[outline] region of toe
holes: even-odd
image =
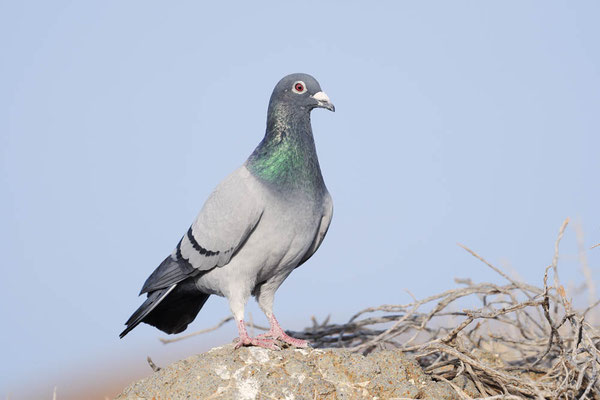
[[[268,349],[273,350],[279,350],[281,349],[273,339],[255,338],[248,338],[244,340],[239,340],[236,344],[234,348],[237,349],[244,346],[254,346]]]
[[[272,350],[280,350],[280,347],[276,344],[274,340],[257,340],[256,346]]]
[[[308,341],[294,338],[285,334],[278,339],[292,346],[300,348],[305,348],[309,346],[309,345]]]

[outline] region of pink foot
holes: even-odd
[[[267,339],[258,337],[254,338],[249,337],[243,320],[239,321],[238,320],[239,339],[235,346],[235,350],[243,346],[255,346],[264,348],[272,350],[281,350],[276,344],[275,339]]]
[[[270,338],[274,340],[279,340],[292,346],[301,348],[305,348],[309,346],[308,341],[294,338],[286,334],[279,324],[274,315],[272,315],[270,319],[270,323],[271,327],[269,331],[263,334],[257,336],[257,339],[264,340],[264,338]]]
[[[237,349],[243,346],[253,346],[260,347],[272,350],[280,350],[280,348],[276,345],[274,340],[257,338],[252,338],[248,337],[244,339],[240,338],[236,344],[234,349]]]

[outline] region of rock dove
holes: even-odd
[[[286,335],[273,314],[274,293],[293,270],[308,260],[320,246],[332,220],[333,204],[323,179],[317,155],[311,126],[310,113],[315,108],[335,109],[315,78],[306,74],[292,74],[281,79],[273,90],[268,107],[266,134],[245,163],[222,181],[208,198],[195,221],[183,236],[172,253],[156,269],[145,282],[140,294],[147,293],[147,299],[133,314],[126,323],[126,329],[120,334],[121,338],[143,321],[169,334],[181,333],[192,322],[211,294],[227,297],[239,331],[239,340],[236,347],[253,345],[277,350],[277,340],[298,347],[306,347],[309,343]],[[270,322],[270,331],[253,338],[248,335],[244,321],[244,311],[247,301],[252,294]]]

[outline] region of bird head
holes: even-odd
[[[286,76],[280,80],[274,89],[270,99],[271,104],[277,103],[285,106],[303,109],[310,111],[315,108],[324,108],[334,112],[335,108],[326,94],[322,90],[317,80],[308,74],[297,73]]]

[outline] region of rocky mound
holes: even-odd
[[[460,399],[449,383],[432,381],[423,371],[415,360],[397,350],[387,350],[377,351],[365,356],[342,349],[286,349],[274,351],[253,347],[234,350],[233,345],[226,345],[175,363],[127,387],[116,399],[232,399],[241,400],[248,399],[390,399],[395,398],[428,399]],[[472,397],[479,397],[478,392],[472,382],[461,376],[451,382]]]

